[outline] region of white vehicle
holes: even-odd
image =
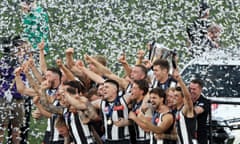
[[[210,128],[210,143],[217,144],[240,144],[240,53],[236,53],[229,52],[233,50],[226,49],[224,50],[217,49],[205,53],[200,57],[192,60],[182,69],[181,74],[187,85],[190,81],[190,80],[197,77],[204,80],[204,85],[203,93],[205,97],[211,101],[212,107],[209,124]]]

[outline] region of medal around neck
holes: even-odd
[[[112,124],[112,120],[110,119],[108,119],[107,122],[108,125],[111,125]]]

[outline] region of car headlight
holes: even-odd
[[[231,129],[239,129],[240,127],[240,118],[236,118],[234,119],[228,120],[226,121],[227,125],[231,127]]]
[[[217,124],[222,127],[228,127],[227,123],[224,121],[217,121]]]

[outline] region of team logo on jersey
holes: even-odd
[[[137,115],[140,113],[140,109],[137,109],[135,112],[136,116]]]
[[[159,118],[156,118],[155,121],[156,124],[158,124],[159,120]]]
[[[109,113],[109,107],[105,107],[104,110],[105,113]]]
[[[124,106],[122,105],[118,105],[120,106],[114,106],[113,110],[115,111],[124,110]]]
[[[180,113],[178,112],[176,116],[176,119],[177,121],[180,120]]]

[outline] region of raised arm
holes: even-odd
[[[81,77],[85,76],[83,72],[78,68],[78,64],[79,65],[83,66],[84,65],[82,61],[83,60],[77,60],[74,66],[72,66],[70,70],[75,74],[73,75],[79,76],[77,77]]]
[[[80,110],[84,110],[88,108],[87,106],[88,104],[89,103],[87,98],[85,97],[81,97],[77,94],[74,95],[76,96],[74,96],[70,94],[66,94],[65,92],[64,96],[65,100],[71,105],[77,109]],[[78,97],[77,99],[75,98]]]
[[[181,77],[177,69],[176,68],[173,75],[175,79],[176,79],[182,90],[182,94],[184,95],[184,103],[183,112],[185,116],[189,117],[193,117],[194,115],[194,108],[193,103],[191,99],[191,95],[189,91]]]
[[[83,72],[78,67],[78,65],[83,65],[83,62],[81,60],[77,60],[75,64],[71,69],[71,71],[74,75],[75,76],[80,80],[81,80],[81,83],[82,81],[87,89],[91,87],[90,80],[90,78]]]
[[[101,73],[105,75],[103,76],[109,77],[107,78],[112,79],[118,82],[120,86],[121,87],[125,89],[126,89],[129,83],[128,81],[124,79],[119,77],[111,72],[108,68],[104,66],[93,58],[87,55],[85,55],[86,62],[87,61],[88,61],[95,65],[96,67],[100,72]]]
[[[52,101],[51,102],[49,95],[48,97],[46,93],[46,89],[48,89],[50,87],[51,83],[47,80],[46,80],[42,82],[40,91],[41,91],[40,103],[44,108],[47,111],[51,113],[60,114],[60,115],[63,114],[63,107],[59,106],[55,106],[51,103]]]
[[[41,74],[38,69],[37,69],[33,59],[31,56],[29,60],[28,59],[29,63],[29,68],[31,69],[34,76],[37,80],[39,85],[40,85],[43,80],[43,78]]]
[[[16,68],[14,72],[15,74],[15,78],[17,91],[23,95],[25,95],[33,97],[37,95],[37,94],[34,90],[34,89],[26,87],[23,81],[22,80],[20,75],[22,71],[22,69],[23,68],[20,67]]]
[[[40,53],[39,52],[40,56],[39,54],[40,60],[40,68],[43,74],[44,72],[44,75],[47,70],[47,65],[45,60],[44,51],[44,41],[42,41],[42,42],[38,44],[39,51]]]
[[[83,96],[78,96],[80,95],[76,93],[76,94],[65,93],[64,96],[65,100],[72,106],[81,111],[80,114],[85,116],[90,119],[95,120],[99,118],[97,113],[93,105],[89,102],[87,98]],[[85,119],[84,117],[83,119]]]
[[[84,56],[85,60],[89,63],[92,63],[97,69],[101,74],[108,75],[112,74],[111,70],[110,70],[106,67],[104,66],[95,59],[90,56],[86,54]]]
[[[75,64],[73,57],[74,49],[72,48],[68,48],[65,53],[66,53],[66,62],[67,66],[71,69]]]
[[[29,61],[24,65],[23,70],[24,74],[25,72],[26,77],[31,88],[35,90],[33,91],[35,91],[37,95],[40,95],[39,91],[40,87],[38,83],[36,83],[36,82],[33,78],[31,74],[29,72]]]
[[[86,68],[82,63],[78,62],[76,62],[76,66],[78,69],[78,70],[82,72],[88,77],[95,82],[99,84],[99,83],[103,83],[104,81],[105,80],[101,77],[103,76],[101,76]]]
[[[123,55],[122,53],[118,60],[122,65],[124,69],[126,75],[129,76],[131,75],[131,72],[132,70],[128,63],[126,59],[126,56],[124,52]]]
[[[75,78],[73,74],[68,68],[64,66],[61,60],[62,59],[57,59],[56,62],[57,66],[62,70],[67,78],[67,80],[71,81],[74,80],[75,80]]]

